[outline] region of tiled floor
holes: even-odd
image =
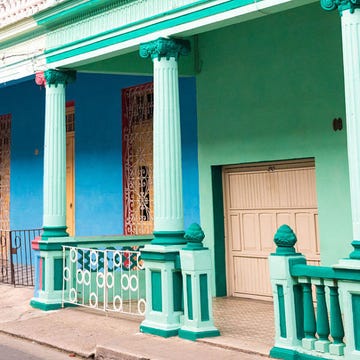
[[[213,312],[215,325],[220,331],[222,336],[214,338],[209,338],[204,341],[232,348],[239,348],[250,352],[254,352],[267,355],[274,344],[274,326],[273,303],[271,302],[230,297],[213,298]]]

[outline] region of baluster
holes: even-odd
[[[339,301],[338,287],[334,284],[333,280],[331,285],[329,285],[330,295],[330,323],[331,335],[333,339],[333,344],[331,344],[329,349],[331,354],[338,355],[344,355],[344,349],[345,345],[343,342],[344,334],[344,330]]]
[[[312,291],[311,282],[302,283],[303,291],[303,296],[304,318],[304,332],[305,338],[301,340],[303,347],[308,350],[312,350],[314,349],[316,326],[315,316],[313,303],[312,296]]]
[[[317,332],[319,339],[315,344],[315,350],[322,352],[328,352],[330,343],[329,338],[330,330],[329,325],[329,321],[327,308],[325,294],[325,287],[322,279],[315,279],[314,282],[316,286],[317,310]]]

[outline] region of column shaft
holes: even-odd
[[[44,164],[44,205],[43,224],[44,228],[51,227],[66,227],[66,140],[65,117],[65,84],[58,84],[56,85],[46,85],[46,101],[45,124]]]
[[[346,107],[347,140],[349,168],[351,202],[353,233],[353,240],[360,240],[360,101],[359,101],[360,87],[360,10],[355,8],[353,13],[348,10],[343,11],[341,16],[344,72]]]
[[[154,67],[154,120],[153,145],[154,167],[153,171],[154,175],[154,231],[183,231],[183,210],[182,187],[181,150],[180,119],[177,62],[174,57],[167,59],[163,57],[153,59]]]

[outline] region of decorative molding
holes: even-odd
[[[360,8],[360,0],[320,0],[321,6],[324,10],[331,11],[337,9],[340,13],[341,15],[344,10],[350,10],[350,13],[354,13],[355,9]]]
[[[62,71],[50,69],[45,71],[44,75],[46,83],[46,84],[51,85],[55,85],[56,88],[58,84],[62,84],[66,85],[75,81],[76,77],[76,72],[74,71]]]
[[[151,57],[152,59],[157,58],[159,60],[164,57],[168,60],[172,57],[178,60],[180,55],[187,55],[190,51],[190,42],[186,40],[179,39],[165,38],[159,38],[157,40],[141,44],[140,47],[140,57],[145,58]]]
[[[125,0],[115,0],[99,8],[88,11],[79,13],[68,19],[64,20],[60,28],[58,22],[54,22],[55,26],[53,30],[48,33],[48,49],[52,49],[60,47],[66,44],[73,43],[112,31],[123,27],[136,26],[151,19],[152,20],[164,14],[167,14],[175,9],[182,9],[193,6],[194,0],[151,0],[137,0],[133,1]],[[40,20],[40,24],[44,23],[48,27],[52,26],[50,20]]]
[[[20,1],[10,0],[0,0],[0,28],[15,22],[32,16],[40,11],[66,0],[24,0]]]

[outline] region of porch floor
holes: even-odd
[[[221,336],[212,338],[207,338],[200,341],[232,349],[240,349],[244,351],[258,353],[267,356],[274,344],[274,339],[275,333],[274,326],[273,303],[269,301],[264,301],[232,297],[213,298],[213,313],[215,326],[220,330]]]

